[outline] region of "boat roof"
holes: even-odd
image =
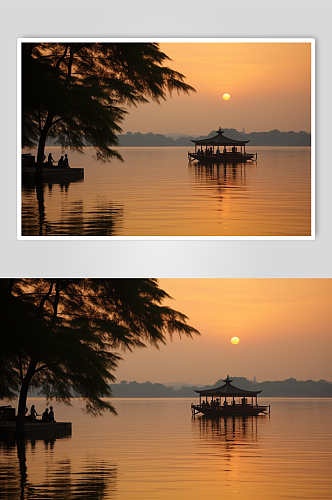
[[[194,390],[202,396],[217,396],[222,397],[249,396],[255,396],[263,391],[251,391],[240,389],[236,387],[231,384],[232,380],[228,377],[224,380],[225,384],[223,386],[216,388],[205,390]]]
[[[247,143],[250,142],[249,140],[245,141],[240,141],[228,138],[224,136],[223,137],[224,131],[221,130],[221,126],[217,131],[216,130],[217,135],[211,138],[208,138],[200,140],[190,140],[197,145],[202,145],[229,146],[243,146]]]

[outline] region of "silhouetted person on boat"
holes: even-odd
[[[64,166],[65,168],[69,168],[69,166],[68,157],[66,153],[65,155],[64,162]]]
[[[52,153],[49,153],[48,158],[48,167],[52,167],[53,165],[54,160],[52,156]]]
[[[60,168],[64,168],[64,158],[62,155],[58,162],[58,167]]]

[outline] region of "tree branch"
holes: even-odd
[[[51,123],[51,126],[64,119],[61,117],[55,120]]]
[[[53,280],[51,280],[51,282],[49,290],[43,297],[39,305],[40,310],[44,305],[47,299],[48,299],[52,292],[53,286],[55,281]]]
[[[56,65],[56,69],[58,72],[61,63],[65,58],[67,54],[67,51],[69,46],[70,45],[66,44],[65,50],[63,54],[59,60],[57,61]]]
[[[55,319],[57,315],[57,310],[59,299],[60,289],[59,280],[56,280],[56,290],[54,302],[53,307],[53,319]]]
[[[72,44],[70,47],[70,53],[68,65],[68,69],[67,80],[69,80],[71,76],[72,67],[73,61],[74,50]]]
[[[40,371],[41,371],[49,366],[46,364],[44,365],[43,365],[40,367],[36,369],[35,368],[34,374],[35,374]]]
[[[22,363],[21,354],[21,350],[20,348],[19,355],[19,362],[20,374],[20,378],[22,384],[23,382],[23,378],[24,380],[23,373]]]

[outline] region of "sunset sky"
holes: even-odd
[[[147,381],[163,383],[172,382],[186,382],[192,384],[213,384],[228,374],[232,376],[244,376],[251,380],[256,376],[258,382],[266,380],[282,380],[292,377],[302,380],[332,380],[331,354],[332,350],[332,279],[160,279],[159,284],[174,300],[170,302],[171,307],[189,316],[188,323],[202,332],[200,337],[175,339],[158,350],[151,347],[125,354],[116,374],[118,382],[122,380],[143,382]],[[233,345],[230,340],[234,335],[240,338],[239,345]]]
[[[196,89],[197,94],[181,95],[174,94],[160,105],[151,103],[129,109],[129,114],[122,124],[123,132],[181,133],[191,135],[205,135],[218,128],[234,128],[240,131],[244,128],[245,132],[278,130],[285,131],[311,131],[310,95],[311,91],[311,43],[186,43],[161,43],[159,48],[173,60],[166,65],[185,75],[187,83]],[[227,102],[221,97],[228,92],[231,97]]]

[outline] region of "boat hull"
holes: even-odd
[[[215,417],[238,416],[255,416],[261,414],[267,414],[270,407],[264,406],[238,405],[237,406],[229,405],[220,407],[216,409],[207,408],[203,408],[199,405],[192,405],[192,413],[195,414],[201,413],[208,417]]]
[[[238,163],[244,163],[248,161],[256,161],[256,155],[252,154],[241,154],[239,153],[234,155],[232,154],[222,155],[204,156],[198,155],[195,153],[188,153],[189,161],[196,161],[200,164],[205,165],[217,164]]]

